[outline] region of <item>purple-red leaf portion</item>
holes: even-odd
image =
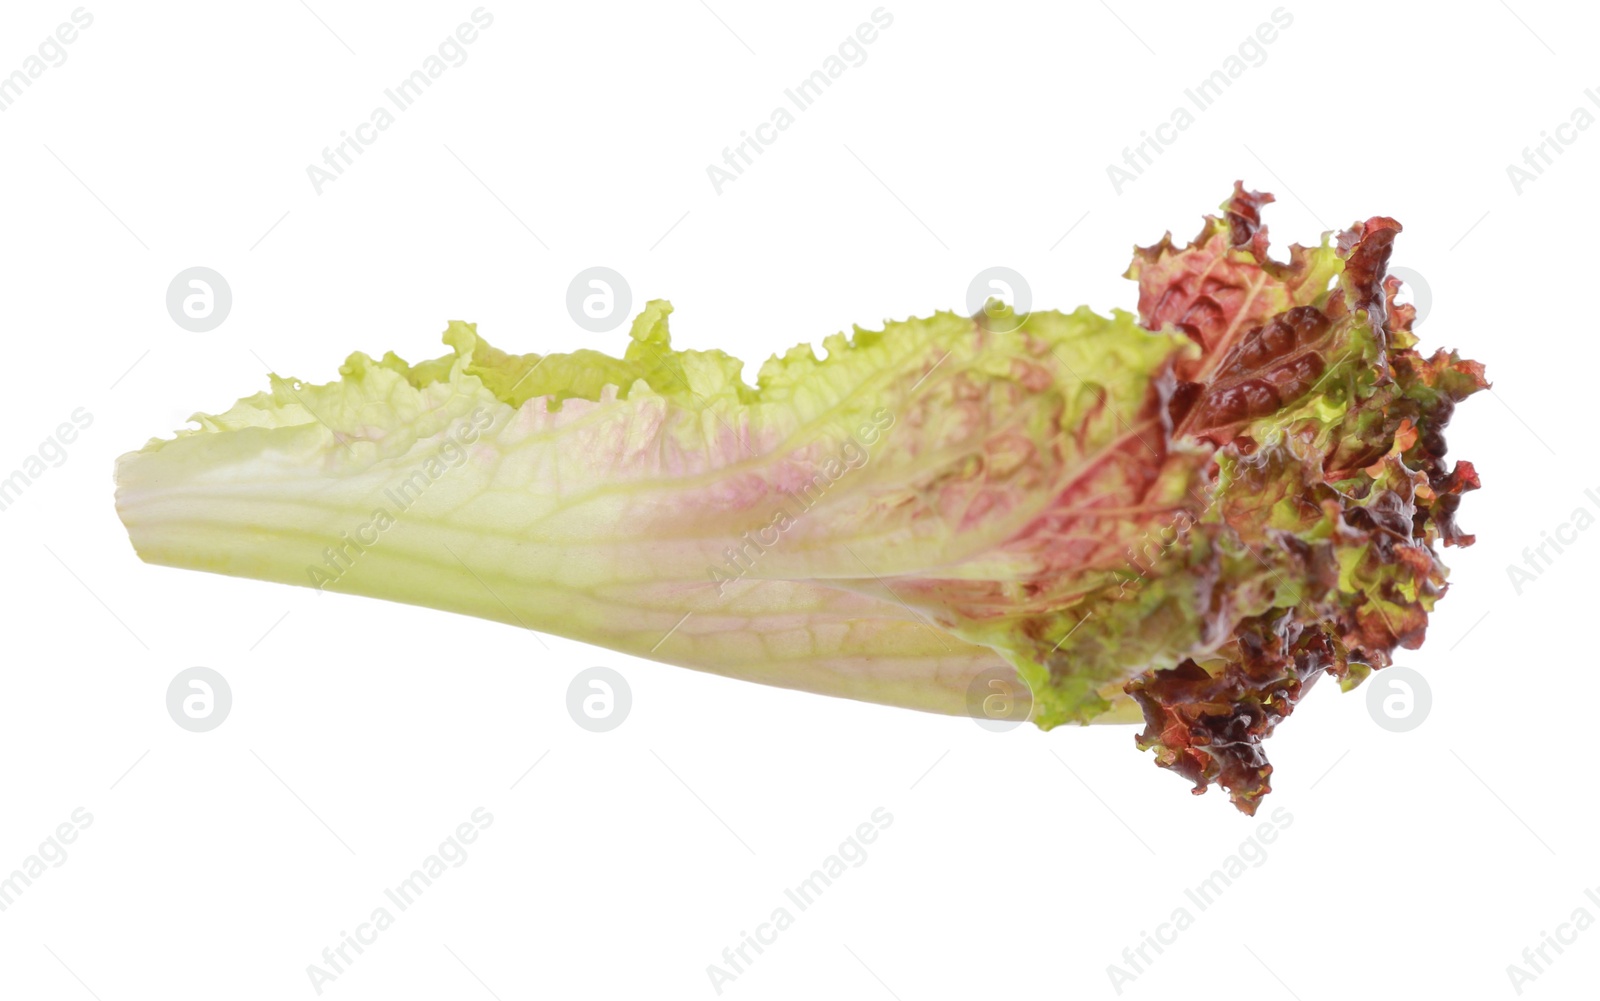
[[[1442,350],[1425,359],[1414,350],[1414,308],[1394,301],[1401,283],[1385,273],[1400,224],[1380,215],[1341,233],[1332,248],[1292,247],[1288,264],[1270,259],[1260,210],[1272,197],[1237,185],[1233,196],[1187,248],[1176,249],[1169,238],[1137,252],[1129,275],[1140,282],[1140,321],[1152,330],[1174,325],[1200,343],[1203,354],[1179,364],[1169,394],[1169,429],[1175,440],[1213,446],[1218,483],[1201,526],[1221,526],[1212,539],[1234,559],[1267,567],[1280,586],[1265,609],[1237,620],[1227,640],[1168,669],[1152,668],[1127,683],[1147,722],[1137,743],[1203,791],[1212,781],[1225,787],[1238,808],[1250,814],[1270,788],[1272,769],[1260,746],[1324,671],[1348,687],[1391,662],[1395,648],[1421,645],[1432,606],[1447,586],[1434,544],[1467,545],[1474,540],[1454,523],[1461,495],[1480,484],[1471,463],[1447,464],[1443,432],[1456,403],[1487,385],[1481,365]]]

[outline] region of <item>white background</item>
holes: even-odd
[[[1293,25],[1148,171],[1118,194],[1105,172],[1272,13],[1261,3],[889,4],[893,27],[736,182],[717,195],[705,170],[871,15],[873,1],[770,5],[743,0],[488,5],[494,25],[336,182],[317,195],[305,172],[472,12],[473,2],[94,3],[92,26],[0,116],[4,352],[0,357],[0,476],[18,467],[79,406],[93,426],[0,519],[7,588],[0,721],[0,873],[16,866],[80,806],[94,822],[0,917],[0,996],[68,999],[315,998],[306,970],[480,805],[493,826],[323,994],[339,998],[716,997],[706,972],[879,806],[895,818],[867,854],[723,992],[745,998],[1116,997],[1107,972],[1256,829],[1215,790],[1199,799],[1134,748],[1132,728],[1017,730],[747,685],[446,613],[140,564],[111,505],[114,457],[266,386],[266,369],[323,382],[352,349],[431,358],[448,319],[474,320],[494,344],[515,351],[623,348],[625,333],[586,334],[566,314],[566,283],[595,263],[625,274],[635,298],[671,297],[676,343],[761,358],[852,325],[958,307],[978,270],[1004,264],[1028,276],[1036,308],[1133,307],[1135,287],[1120,278],[1133,244],[1192,234],[1237,178],[1280,196],[1266,216],[1278,248],[1378,213],[1404,222],[1394,261],[1425,276],[1434,301],[1418,332],[1486,363],[1496,387],[1461,408],[1449,440],[1484,476],[1460,517],[1479,545],[1445,554],[1455,573],[1423,649],[1399,655],[1432,682],[1432,716],[1409,734],[1380,729],[1357,694],[1320,684],[1267,747],[1277,769],[1269,805],[1293,819],[1266,854],[1123,992],[1145,998],[1515,997],[1506,969],[1600,888],[1593,824],[1594,578],[1600,531],[1589,530],[1518,596],[1505,569],[1600,491],[1592,434],[1597,127],[1518,194],[1505,169],[1598,90],[1595,14],[1549,0],[1290,3]],[[564,709],[568,681],[593,664],[618,668],[633,686],[633,714],[610,734],[581,731]],[[175,672],[213,666],[232,683],[233,714],[209,734],[180,730],[163,704]],[[200,264],[231,282],[233,313],[210,334],[180,330],[163,305],[171,277]],[[0,8],[0,74],[18,68],[75,6],[29,0]],[[1526,996],[1574,997],[1600,973],[1600,930],[1588,930],[1525,989]]]

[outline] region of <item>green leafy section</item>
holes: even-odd
[[[947,313],[825,339],[825,359],[803,345],[765,363],[754,388],[741,383],[739,362],[721,353],[672,349],[665,303],[650,303],[637,320],[624,356],[503,354],[486,344],[468,323],[449,327],[450,355],[416,364],[352,354],[335,382],[316,386],[274,376],[270,389],[118,462],[118,507],[139,555],[152,562],[386,598],[507,621],[697,668],[823,692],[963,714],[971,681],[984,668],[1037,664],[1069,619],[1058,599],[1116,584],[1124,541],[1163,522],[1199,472],[1194,457],[1170,454],[1162,444],[1152,384],[1161,368],[1194,349],[1182,335],[1141,330],[1130,315],[985,313],[981,322]],[[1101,685],[1121,681],[1110,657],[1091,679]]]
[[[1461,493],[1477,485],[1470,464],[1445,465],[1442,432],[1455,403],[1483,385],[1481,367],[1444,352],[1424,359],[1383,269],[1398,224],[1381,217],[1279,263],[1268,257],[1261,195],[1239,190],[1187,248],[1161,241],[1134,256],[1141,315],[987,310],[972,318],[946,313],[842,333],[768,359],[751,387],[735,357],[672,347],[665,301],[646,304],[620,353],[510,354],[490,346],[470,323],[449,324],[446,356],[417,363],[353,353],[326,385],[272,377],[269,389],[118,460],[117,510],[146,561],[422,605],[507,622],[705,671],[799,689],[945,713],[974,714],[997,667],[1025,681],[1039,726],[1145,717],[1140,744],[1200,787],[1220,781],[1242,809],[1253,810],[1272,772],[1259,745],[1321,672],[1350,684],[1420,639],[1445,578],[1433,546],[1471,542],[1453,524]]]

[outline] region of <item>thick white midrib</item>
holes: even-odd
[[[458,548],[471,572],[440,546],[437,553],[385,538],[356,559],[352,569],[328,591],[400,602],[492,620],[603,646],[648,659],[765,684],[952,715],[965,715],[967,688],[980,671],[1003,664],[1000,655],[949,636],[931,636],[897,604],[880,600],[877,615],[853,607],[848,614],[817,608],[801,615],[787,610],[765,615],[739,612],[706,579],[699,599],[641,588],[630,601],[600,592],[626,590],[623,581],[609,581],[602,589],[577,587],[546,578],[531,579]],[[159,526],[135,522],[135,543],[148,560],[196,570],[190,554],[212,552],[238,536],[237,525],[170,524],[180,542],[170,550]],[[876,638],[876,652],[853,649],[835,654],[773,653],[792,641],[793,632],[804,629],[820,647],[820,630],[843,625]],[[252,554],[278,558],[243,576],[311,587],[302,563],[274,543],[303,533],[275,532],[251,545]],[[704,625],[719,620],[719,629],[705,633]],[[742,582],[734,587],[758,587],[762,582]]]

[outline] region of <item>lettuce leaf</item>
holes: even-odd
[[[1273,198],[1237,185],[1222,218],[1209,217],[1197,238],[1180,251],[1168,239],[1138,252],[1128,275],[1140,282],[1140,322],[1183,330],[1202,347],[1202,358],[1179,367],[1168,407],[1169,426],[1178,438],[1215,444],[1215,474],[1200,526],[1225,552],[1218,571],[1219,644],[1192,654],[1174,669],[1147,671],[1127,684],[1147,722],[1138,742],[1203,791],[1210,781],[1220,781],[1240,809],[1253,814],[1273,771],[1259,746],[1321,674],[1334,675],[1347,690],[1390,662],[1397,647],[1414,649],[1423,642],[1429,613],[1447,585],[1436,545],[1470,545],[1453,520],[1462,493],[1480,486],[1471,463],[1446,464],[1443,432],[1456,403],[1486,386],[1482,365],[1441,350],[1427,359],[1415,352],[1414,308],[1395,302],[1400,282],[1384,273],[1399,223],[1376,216],[1316,248],[1292,247],[1287,265],[1270,260],[1259,210]],[[1269,599],[1253,601],[1251,561],[1269,572]]]
[[[666,301],[651,301],[634,321],[625,353],[505,354],[480,339],[473,324],[450,323],[447,356],[417,364],[353,353],[328,385],[271,376],[271,388],[117,461],[117,510],[145,561],[396,600],[493,619],[667,662],[775,685],[943,713],[971,714],[985,678],[1015,672],[1038,726],[1145,718],[1140,744],[1202,789],[1217,780],[1248,813],[1270,786],[1260,743],[1323,671],[1351,685],[1420,640],[1446,574],[1434,546],[1471,542],[1453,525],[1460,494],[1478,485],[1469,463],[1446,467],[1442,431],[1456,402],[1485,385],[1481,366],[1442,352],[1424,360],[1384,267],[1399,224],[1382,217],[1273,262],[1258,212],[1271,196],[1237,190],[1185,249],[1165,240],[1135,254],[1140,313],[1014,313],[997,302],[970,318],[947,312],[826,338],[822,360],[805,344],[766,361],[753,388],[728,354],[671,347]]]

